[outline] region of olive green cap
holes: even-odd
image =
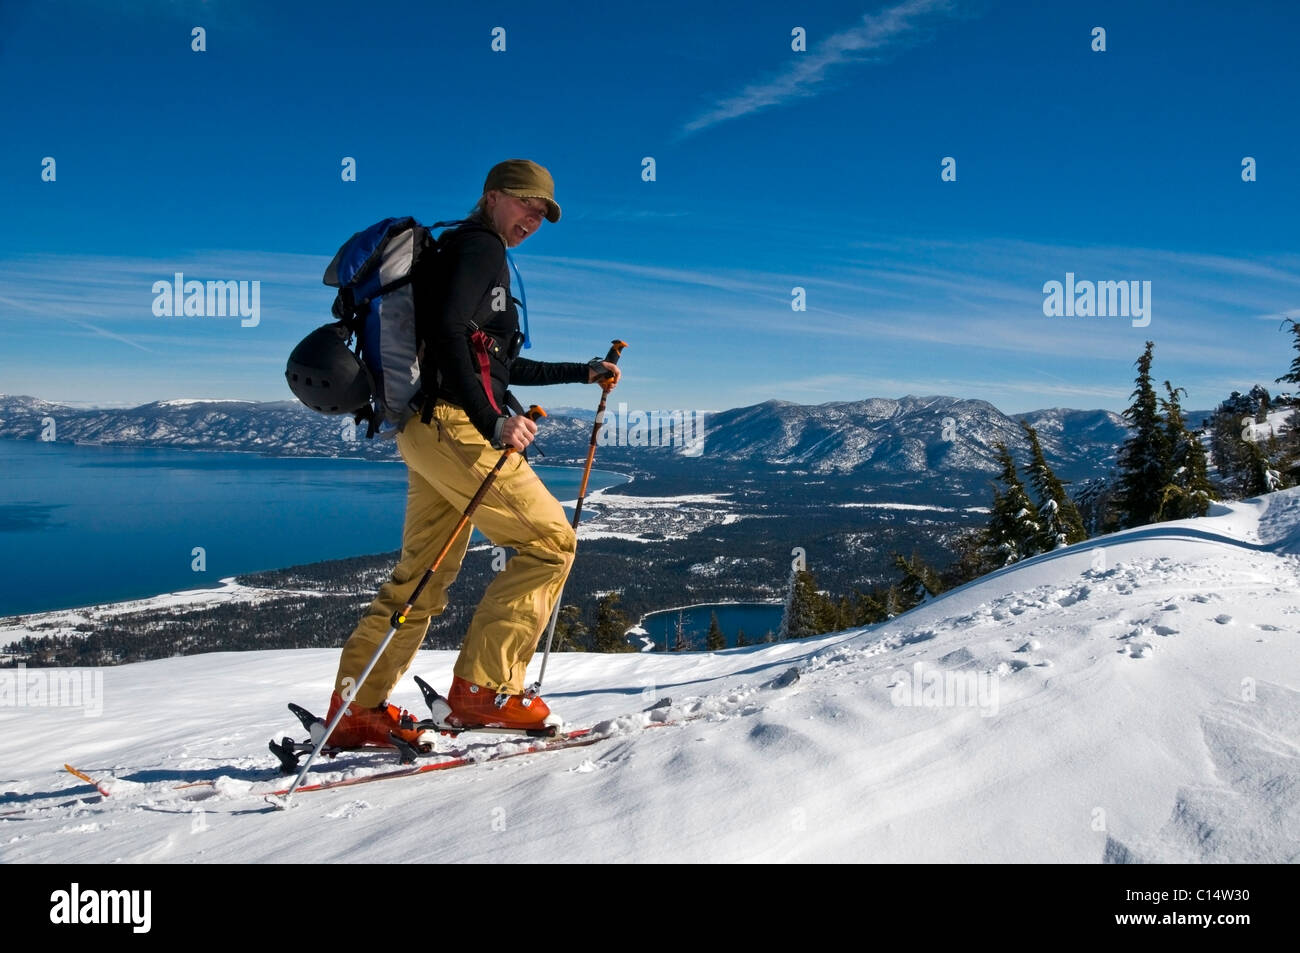
[[[551,175],[546,168],[530,160],[522,159],[510,159],[497,164],[488,172],[483,191],[499,190],[520,198],[541,198],[546,202],[548,209],[546,219],[553,223],[560,219],[561,210],[554,198],[554,183]]]

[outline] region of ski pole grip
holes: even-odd
[[[613,373],[603,367],[601,358],[593,358],[589,363],[589,367],[597,375],[593,380],[599,382],[606,381],[614,377]],[[622,350],[628,345],[622,340],[615,339],[602,362],[617,364]]]
[[[540,405],[530,405],[527,411],[523,412],[520,416],[523,416],[535,422],[542,418],[548,416],[545,410]],[[498,464],[504,463],[505,458],[512,453],[520,452],[517,448],[512,445],[506,447],[503,455]]]
[[[622,340],[614,339],[612,344],[604,360],[607,362],[617,364],[622,350],[628,345]]]

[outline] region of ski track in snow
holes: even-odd
[[[56,707],[0,708],[0,862],[179,862],[482,861],[504,856],[563,861],[1295,862],[1300,856],[1300,652],[1300,491],[1284,491],[1256,501],[1217,506],[1212,517],[1126,531],[1002,569],[882,625],[796,642],[707,653],[552,656],[546,698],[575,724],[593,724],[612,736],[596,744],[353,788],[300,794],[288,812],[268,808],[262,794],[286,784],[265,747],[272,737],[304,734],[283,703],[293,700],[322,712],[338,650],[219,654],[172,659],[102,670],[103,715]],[[359,776],[394,767],[389,759],[345,754],[314,766],[310,781]],[[422,652],[412,669],[439,685],[449,681],[454,652]],[[520,749],[519,742],[482,736],[444,742],[486,754]],[[107,799],[60,768],[65,760],[86,771],[110,791]],[[419,711],[418,691],[406,678],[392,700]],[[803,676],[791,686],[762,687],[794,666]],[[640,711],[662,695],[674,699],[671,708]]]

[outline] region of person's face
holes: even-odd
[[[489,194],[489,210],[498,231],[505,236],[508,247],[516,247],[528,237],[538,230],[545,219],[547,208],[546,202],[539,198],[520,198],[495,190]]]

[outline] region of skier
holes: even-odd
[[[394,612],[402,607],[504,448],[525,449],[535,438],[536,424],[525,415],[507,415],[507,386],[597,382],[612,390],[620,375],[618,365],[597,359],[582,363],[540,362],[517,356],[525,341],[511,289],[506,249],[519,246],[546,221],[560,220],[551,173],[531,160],[513,159],[495,165],[486,177],[482,195],[464,223],[442,234],[432,270],[413,281],[417,330],[428,354],[435,354],[439,382],[430,422],[412,417],[395,438],[408,470],[408,494],[400,560],[343,648],[327,723],[346,702],[349,707],[330,740],[340,746],[391,745],[390,734],[413,745],[420,741],[411,716],[386,700],[417,654],[431,618],[446,609],[446,590],[456,577],[473,528],[467,524],[364,684],[356,681],[384,638]],[[451,710],[447,723],[462,727],[489,725],[524,730],[561,723],[542,698],[525,693],[525,672],[571,567],[577,541],[561,507],[519,453],[511,455],[473,516],[473,523],[493,544],[517,551],[487,588],[469,625],[446,698]],[[424,379],[433,379],[432,368],[422,368]]]

